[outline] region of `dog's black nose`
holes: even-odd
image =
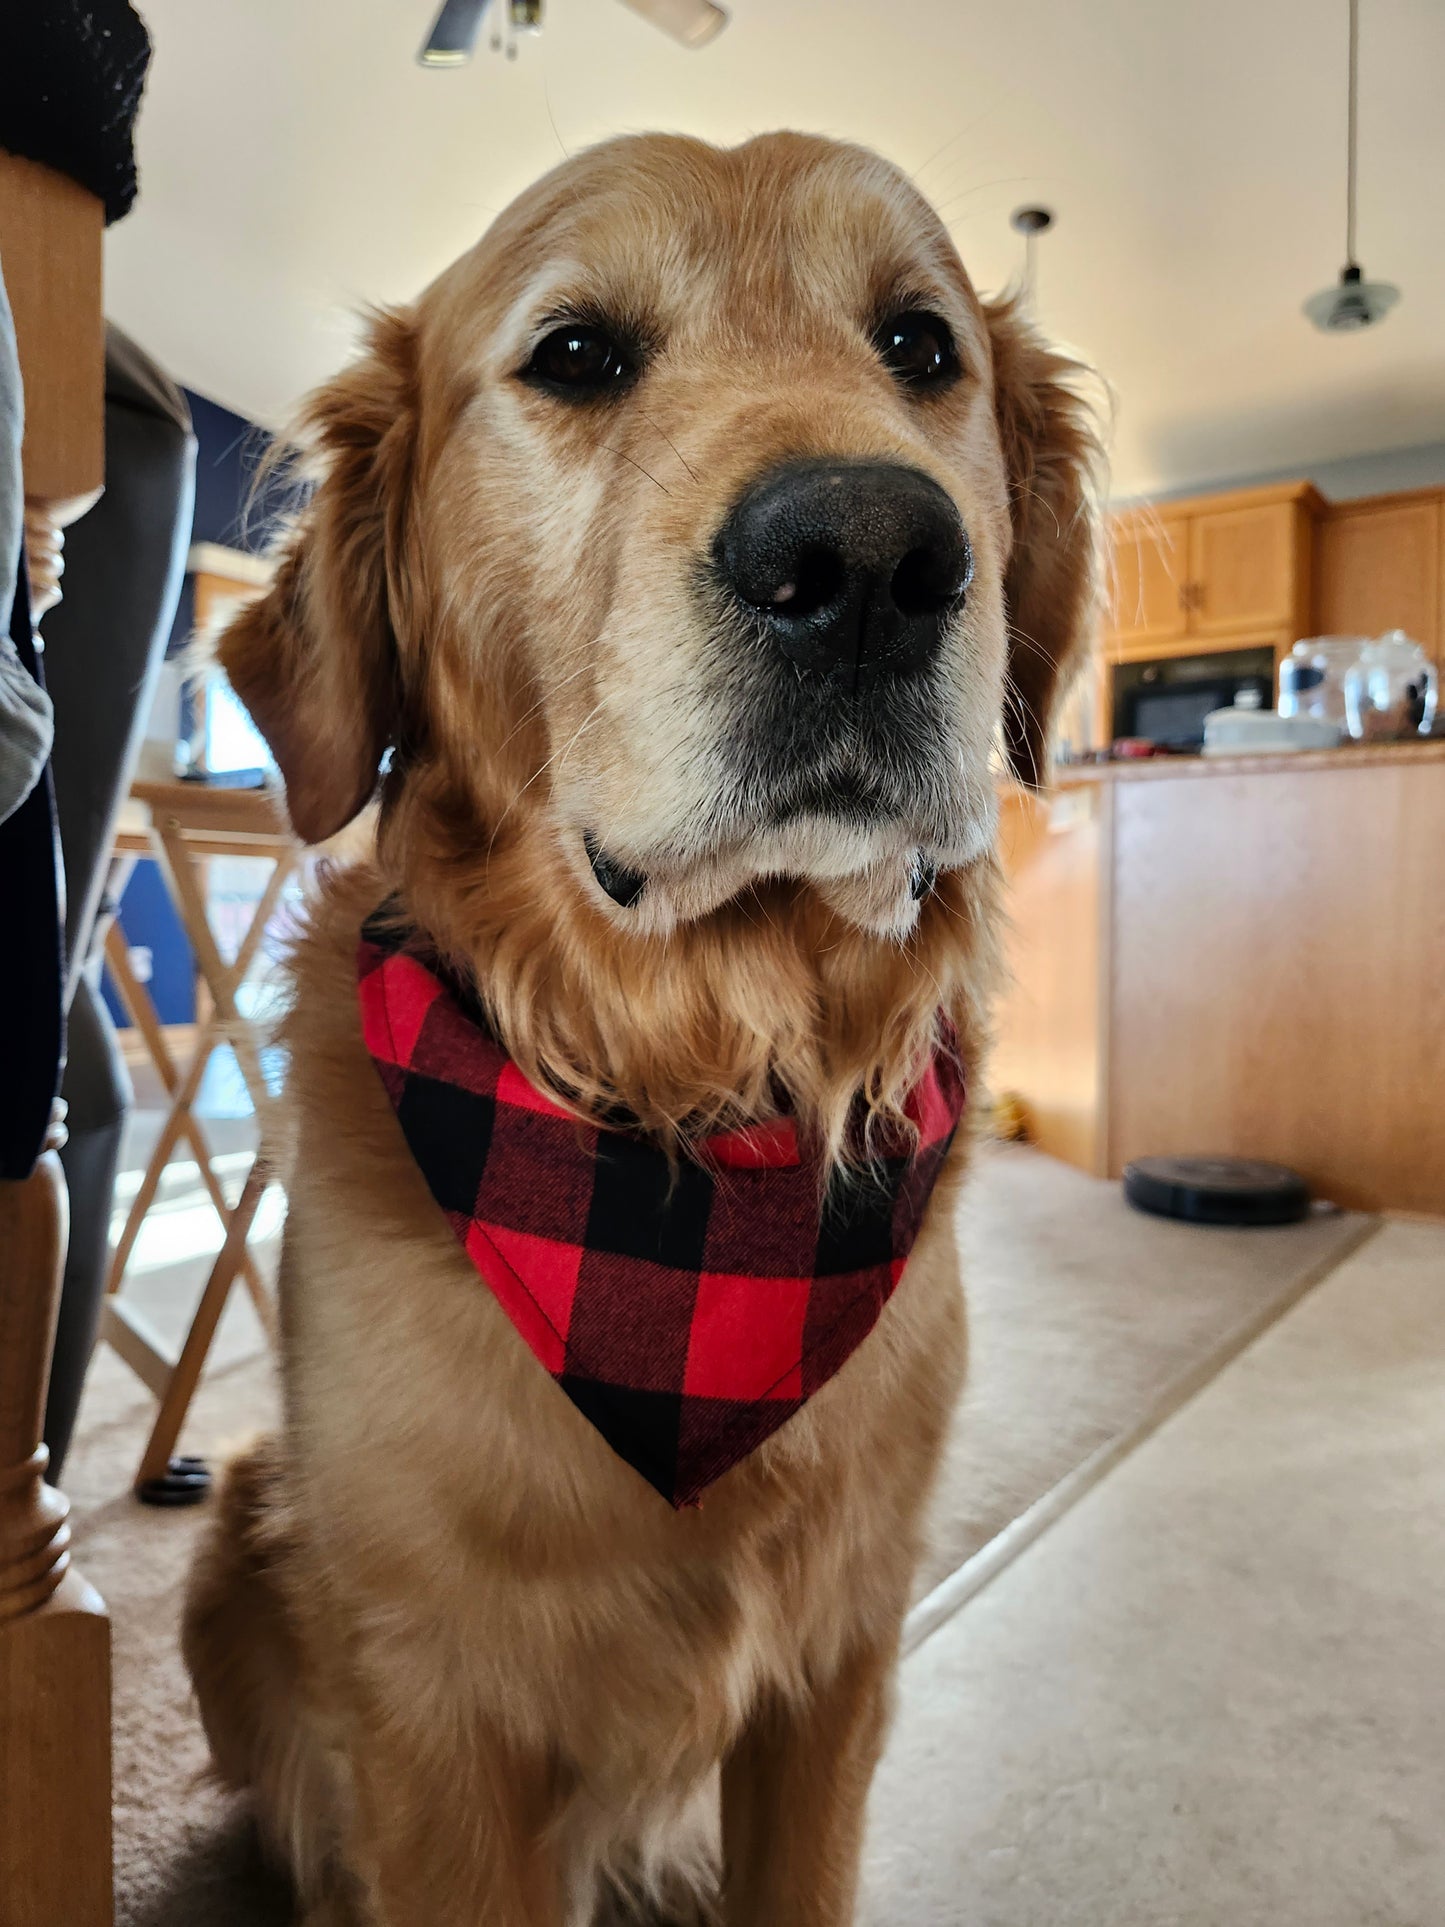
[[[923,667],[936,651],[948,622],[962,604],[972,573],[972,552],[957,508],[942,487],[918,469],[889,462],[818,460],[787,465],[765,476],[737,502],[716,539],[715,563],[730,592],[757,617],[787,658],[806,670],[831,673],[850,691],[877,673],[905,674]]]

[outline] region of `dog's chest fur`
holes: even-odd
[[[901,1612],[921,1505],[962,1370],[962,1315],[951,1229],[951,1173],[941,1182],[906,1278],[874,1332],[835,1380],[765,1446],[711,1489],[700,1508],[676,1513],[606,1446],[530,1355],[460,1249],[411,1161],[357,1031],[352,925],[344,893],[323,910],[298,953],[289,1097],[295,1129],[283,1286],[284,1358],[297,1542],[296,1590],[312,1600],[308,1624],[325,1627],[324,1599],[368,1631],[348,1661],[391,1717],[453,1748],[476,1721],[524,1751],[547,1748],[573,1783],[578,1862],[604,1861],[620,1844],[597,1833],[603,1811],[637,1843],[682,1809],[721,1758],[759,1695],[802,1693],[855,1643],[884,1636]]]

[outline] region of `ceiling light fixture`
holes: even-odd
[[[428,37],[417,55],[420,65],[430,68],[455,68],[471,60],[489,4],[493,7],[492,49],[499,52],[505,44],[508,55],[515,58],[516,33],[541,31],[544,0],[444,0]],[[697,48],[711,42],[728,22],[729,12],[712,0],[623,0],[636,13],[686,47]]]
[[[1303,304],[1303,312],[1323,332],[1354,332],[1379,322],[1400,299],[1400,290],[1391,283],[1366,281],[1356,258],[1357,100],[1358,92],[1358,0],[1348,0],[1349,26],[1346,210],[1346,263],[1336,284],[1315,294]]]
[[[1046,232],[1054,225],[1055,217],[1051,210],[1042,206],[1024,206],[1016,209],[1010,216],[1010,225],[1017,232],[1023,235],[1025,244],[1024,287],[1031,299],[1034,293],[1036,277],[1035,248],[1036,236]]]
[[[725,9],[709,0],[624,0],[625,5],[684,46],[696,48],[707,44],[726,26],[729,16]]]
[[[471,58],[488,0],[444,0],[427,39],[416,56],[420,65],[431,68],[450,68],[465,64]]]

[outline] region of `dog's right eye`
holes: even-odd
[[[536,347],[522,377],[544,387],[582,397],[599,394],[615,389],[634,377],[638,369],[634,356],[608,331],[592,324],[570,323],[553,330]]]
[[[885,320],[875,332],[875,345],[886,365],[905,386],[919,391],[950,386],[960,373],[960,363],[951,330],[942,318],[928,310],[908,309]]]

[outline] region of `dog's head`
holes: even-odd
[[[874,155],[820,139],[775,134],[728,151],[677,138],[625,138],[571,160],[528,192],[408,311],[379,318],[367,354],[311,402],[309,418],[322,476],[269,594],[229,632],[222,660],[277,755],[297,832],[320,841],[358,812],[390,748],[389,804],[445,818],[447,847],[482,858],[522,838],[540,864],[556,857],[591,910],[645,935],[703,917],[758,877],[794,876],[863,928],[906,932],[936,873],[974,862],[990,844],[994,812],[990,759],[1000,723],[1013,769],[1031,782],[1041,770],[1051,700],[1084,635],[1093,580],[1092,435],[1067,362],[1045,349],[1012,305],[981,303],[941,223],[905,178]]]

